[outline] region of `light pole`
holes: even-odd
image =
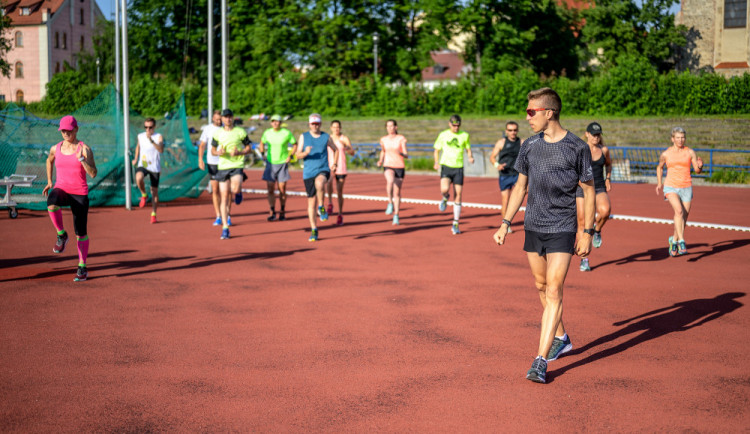
[[[377,81],[378,71],[378,47],[379,35],[376,31],[373,35],[373,39],[374,45],[373,49],[374,57],[374,66],[373,64],[374,72],[374,77],[375,81]]]
[[[100,60],[97,56],[96,62],[97,72],[97,86],[100,85]]]

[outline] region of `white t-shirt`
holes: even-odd
[[[160,164],[161,154],[151,142],[147,136],[146,132],[138,134],[138,142],[140,149],[139,161],[137,167],[142,167],[153,173],[160,173]],[[160,133],[155,133],[151,135],[151,139],[156,143],[163,143],[163,139]]]
[[[214,134],[217,129],[222,128],[216,126],[212,124],[208,124],[202,128],[202,132],[200,137],[199,142],[204,142],[206,145],[206,163],[213,165],[218,165],[220,157],[212,154],[211,149],[211,141]]]

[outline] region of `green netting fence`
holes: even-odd
[[[0,178],[14,174],[38,176],[31,187],[13,187],[13,198],[21,209],[46,210],[46,198],[41,194],[46,182],[46,161],[51,147],[63,139],[58,130],[60,118],[52,119],[41,118],[13,104],[9,104],[0,114]],[[92,148],[98,172],[95,179],[88,178],[90,206],[125,206],[125,171],[123,137],[123,116],[121,112],[121,97],[111,84],[100,95],[71,114],[78,120],[79,129],[77,137]],[[184,94],[171,111],[156,120],[157,125],[156,132],[163,134],[165,145],[162,159],[159,192],[160,203],[183,197],[197,197],[201,191],[200,183],[206,176],[206,172],[198,170],[197,150],[190,139],[186,118]],[[133,154],[138,134],[144,131],[143,124],[145,117],[131,110],[129,119],[130,129],[130,159]],[[130,197],[139,198],[140,194],[135,186],[131,167],[132,192]]]

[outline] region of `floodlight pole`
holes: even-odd
[[[120,11],[119,4],[118,0],[115,0],[115,16],[114,20],[115,24],[115,85],[116,93],[119,94],[120,88],[120,34]]]
[[[227,56],[228,52],[227,48],[228,38],[227,15],[227,0],[221,0],[221,29],[222,61],[221,66],[222,72],[222,109],[228,108],[228,79]]]
[[[207,71],[208,110],[207,115],[210,124],[212,118],[213,106],[213,50],[214,34],[213,23],[214,13],[213,0],[208,0],[208,16],[207,14],[208,21],[207,30],[208,48]]]
[[[129,86],[128,63],[128,46],[127,23],[127,0],[121,0],[122,24],[122,55],[123,59],[122,72],[123,96],[122,94],[123,104],[123,117],[124,133],[123,137],[124,147],[125,187],[125,205],[126,209],[131,210],[132,205],[131,196],[131,166],[129,144]]]
[[[374,74],[373,76],[375,81],[377,82],[378,74],[378,47],[379,35],[376,31],[373,35],[373,40],[374,44],[373,48],[374,58],[374,62],[373,66],[374,70]]]

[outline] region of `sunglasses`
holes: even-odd
[[[526,109],[526,112],[528,116],[533,117],[535,116],[537,112],[542,111],[549,110],[555,112],[553,111],[557,111],[555,109],[547,108],[534,108],[530,109]]]
[[[310,125],[319,125],[317,126],[321,125],[321,123],[317,123],[313,122],[315,123],[310,123]]]
[[[150,129],[148,130],[153,129],[156,127],[154,126],[144,126],[145,129]]]

